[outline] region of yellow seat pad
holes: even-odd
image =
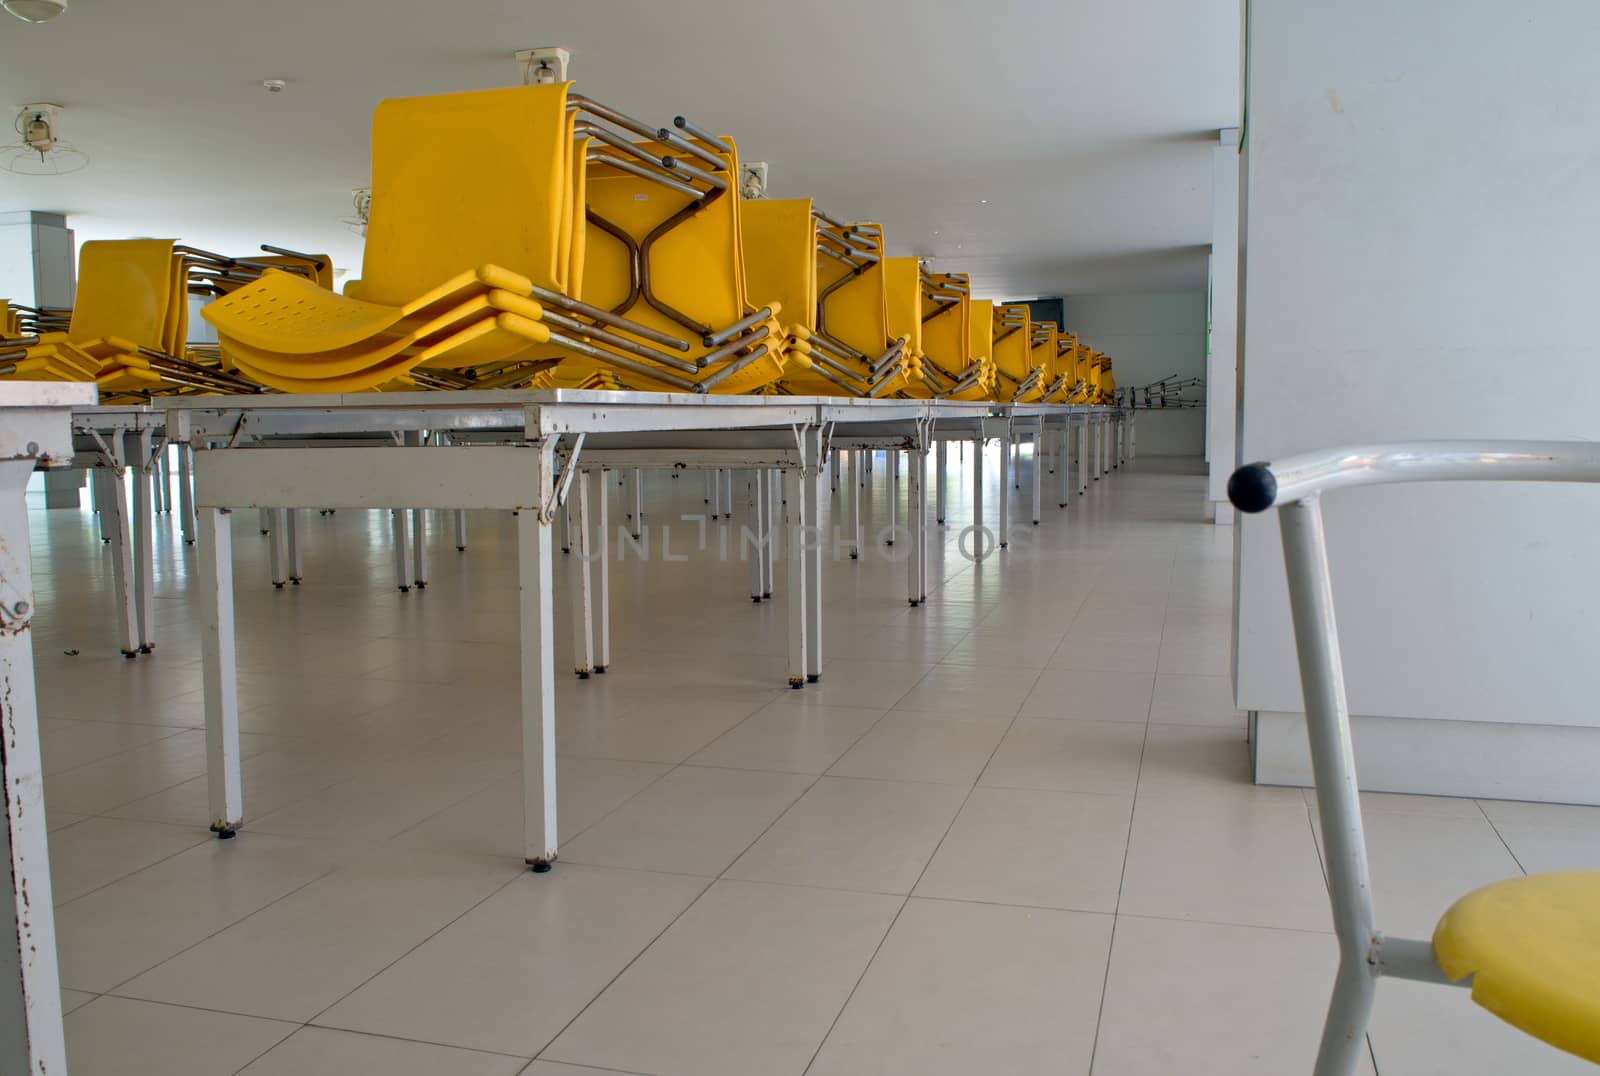
[[[455,275],[398,307],[365,301],[333,293],[298,275],[269,270],[260,279],[205,306],[201,315],[222,334],[249,346],[274,353],[312,355],[350,348],[396,329],[404,319],[432,317],[485,292],[498,289],[523,296],[531,295],[532,284],[527,278],[492,264]]]
[[[1590,1061],[1600,1063],[1600,871],[1541,874],[1501,881],[1479,889],[1458,900],[1439,921],[1433,936],[1434,954],[1441,968],[1453,981],[1473,975],[1472,999],[1512,1025],[1545,1042]]]

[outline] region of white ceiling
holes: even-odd
[[[48,179],[0,175],[0,208],[66,211],[80,239],[163,234],[237,255],[264,241],[333,253],[337,265],[358,275],[361,239],[339,222],[350,214],[350,188],[366,185],[369,115],[379,98],[515,84],[517,48],[558,44],[572,49],[572,76],[586,95],[658,124],[678,113],[738,139],[744,159],[771,162],[773,197],[810,195],[835,216],[883,221],[892,253],[934,254],[941,269],[971,272],[979,295],[1008,296],[1203,289],[1209,236],[1210,156],[1216,129],[1238,123],[1240,0],[568,0],[72,0],[55,22],[34,27],[0,14],[0,107],[47,100],[67,106],[61,134],[92,157],[87,171]],[[288,80],[284,93],[268,94],[259,83],[268,77]]]

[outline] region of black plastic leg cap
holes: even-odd
[[[1247,464],[1237,469],[1229,479],[1227,489],[1229,499],[1238,510],[1247,513],[1259,513],[1273,506],[1278,492],[1277,480],[1272,472],[1270,463],[1264,461]]]

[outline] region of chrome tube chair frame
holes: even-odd
[[[1437,964],[1431,941],[1385,937],[1376,927],[1320,497],[1325,492],[1348,487],[1415,482],[1478,481],[1600,482],[1600,445],[1583,442],[1488,441],[1482,442],[1423,441],[1350,447],[1241,466],[1227,485],[1231,502],[1242,512],[1278,511],[1329,891],[1341,958],[1314,1070],[1315,1076],[1348,1076],[1357,1070],[1380,976],[1471,987],[1471,976],[1454,983]]]

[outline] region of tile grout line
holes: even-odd
[[[1121,917],[1120,907],[1126,882],[1127,867],[1138,803],[1138,792],[1142,779],[1143,764],[1148,744],[1150,724],[1149,716],[1153,709],[1155,676],[1152,680],[1152,696],[1147,708],[1144,736],[1141,742],[1139,762],[1134,784],[1128,832],[1124,847],[1116,904],[1113,910],[1110,935],[1108,940],[1105,970],[1103,975],[1094,1033],[1091,1044],[1087,1076],[1092,1076],[1098,1055],[1099,1039],[1104,1020],[1104,1012],[1115,948],[1116,931]],[[1171,610],[1170,575],[1166,610]],[[1165,613],[1163,618],[1162,647],[1165,642]],[[1174,552],[1172,571],[1176,570],[1176,556]],[[1159,670],[1160,651],[1158,647],[1157,665]]]
[[[999,737],[982,767],[919,872],[917,878],[908,889],[894,915],[841,1005],[835,1013],[801,1075],[809,1074],[842,1016],[855,996],[926,873],[978,786],[979,781],[1018,719],[1014,713],[1005,732]]]

